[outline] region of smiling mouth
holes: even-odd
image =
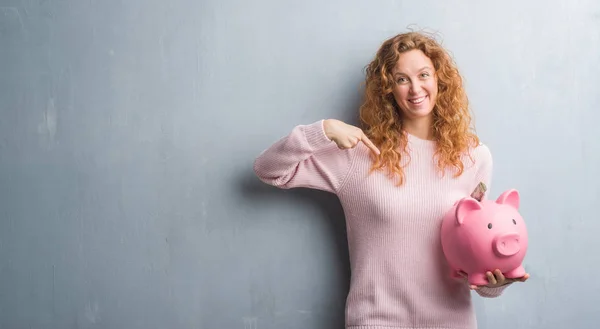
[[[413,104],[415,104],[417,105],[422,103],[427,97],[427,95],[417,98],[409,99],[408,101]]]

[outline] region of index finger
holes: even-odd
[[[361,139],[362,142],[368,147],[376,154],[379,155],[380,153],[379,149],[370,141],[367,136],[363,133]]]

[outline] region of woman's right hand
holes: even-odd
[[[360,142],[362,142],[378,156],[380,153],[379,149],[371,142],[360,128],[347,124],[339,120],[333,119],[326,119],[323,123],[326,137],[334,142],[335,142],[340,149],[348,149],[353,148]]]

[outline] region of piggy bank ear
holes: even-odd
[[[471,197],[467,197],[460,200],[456,208],[456,213],[455,211],[456,216],[457,224],[462,225],[465,219],[471,211],[479,210],[482,208],[481,203]]]
[[[501,204],[505,204],[510,206],[518,210],[520,203],[520,197],[518,191],[515,189],[510,189],[501,194],[496,201],[496,203]]]

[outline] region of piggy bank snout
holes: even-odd
[[[508,257],[512,256],[516,254],[520,251],[521,247],[521,238],[519,234],[515,233],[504,234],[498,235],[495,239],[493,243],[494,250],[499,256],[504,257]]]

